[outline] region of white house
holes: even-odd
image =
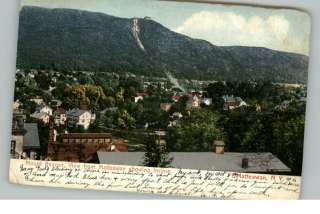
[[[172,115],[173,118],[175,118],[179,119],[183,117],[182,113],[178,112],[174,112]]]
[[[203,104],[207,106],[210,106],[212,103],[212,98],[201,98],[201,104]]]
[[[51,116],[53,112],[52,108],[49,107],[49,106],[42,104],[43,105],[39,105],[36,109],[36,112],[39,113],[45,113],[49,115],[50,116]]]
[[[19,109],[19,107],[23,104],[18,100],[16,100],[13,104],[13,110],[15,110]]]
[[[36,97],[34,98],[29,99],[29,101],[36,103],[37,105],[41,105],[45,102],[44,101],[42,98]]]
[[[61,125],[65,125],[66,121],[67,121],[67,117],[66,112],[63,108],[60,108],[56,110],[53,115],[54,115],[54,123],[59,126]]]
[[[136,93],[135,97],[134,98],[134,102],[137,103],[140,101],[144,101],[143,100],[146,95],[146,93]]]
[[[73,109],[66,112],[68,123],[69,126],[75,126],[79,125],[84,127],[84,129],[88,129],[90,125],[90,124],[94,122],[96,118],[95,114],[93,114],[87,110],[75,109]]]

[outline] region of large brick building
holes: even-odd
[[[127,152],[128,150],[126,145],[123,139],[119,138],[112,138],[112,135],[109,133],[74,133],[62,134],[59,143],[56,139],[52,124],[50,124],[50,130],[48,147],[47,158],[48,160],[57,161],[83,162],[88,163],[98,163],[97,151],[110,152]]]

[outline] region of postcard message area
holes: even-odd
[[[300,177],[257,174],[251,174],[230,172],[175,169],[141,167],[133,166],[105,165],[64,162],[54,162],[11,159],[10,168],[10,182],[18,184],[37,186],[59,187],[108,191],[138,192],[142,193],[165,194],[196,197],[230,199],[298,199],[300,191]]]

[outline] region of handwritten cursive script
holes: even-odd
[[[298,199],[300,190],[300,177],[257,174],[251,174],[230,172],[197,170],[153,168],[132,166],[105,165],[62,162],[54,162],[12,159],[10,166],[10,182],[25,185],[74,188],[98,190],[115,191],[136,192],[198,197],[228,199]]]

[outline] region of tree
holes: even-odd
[[[286,111],[278,113],[276,121],[274,120],[272,129],[273,129],[274,140],[273,151],[271,151],[281,159],[287,166],[291,168],[292,174],[297,175],[301,175],[302,166],[303,148],[304,137],[305,117],[305,104],[301,103],[292,103]]]
[[[204,152],[211,151],[214,140],[221,139],[225,136],[223,130],[219,125],[218,120],[219,119],[218,115],[208,110],[195,109],[191,111],[189,115],[185,115],[180,121],[178,121],[177,125],[169,129],[167,138],[168,144],[170,151],[185,152]]]
[[[160,167],[167,168],[172,166],[170,165],[173,160],[172,156],[170,159],[169,155],[169,151],[167,150],[165,142],[160,140],[161,139],[156,139],[155,135],[149,135],[145,137],[144,136],[145,152],[143,165],[149,167]]]
[[[179,112],[185,112],[188,100],[189,100],[189,97],[185,95],[181,97],[178,102],[174,103],[170,109],[170,113]]]
[[[210,97],[214,99],[218,97],[222,97],[222,96],[227,94],[228,92],[226,85],[222,82],[217,82],[215,83],[210,83],[207,88],[208,89],[206,89],[209,96]]]
[[[103,87],[92,85],[71,85],[73,86],[68,87],[65,93],[64,100],[63,100],[66,105],[67,108],[72,108],[79,107],[81,103],[86,105],[91,109],[92,109],[96,111],[105,105],[105,101],[106,97],[102,88]]]
[[[135,118],[132,117],[127,111],[122,109],[123,110],[119,110],[116,115],[115,122],[118,127],[121,128],[127,129],[132,128],[135,126],[135,122],[136,122]]]
[[[41,73],[37,73],[39,74],[35,76],[35,81],[36,79],[37,84],[39,87],[40,88],[44,90],[48,90],[50,85],[51,81],[47,74],[42,72],[39,72]]]

